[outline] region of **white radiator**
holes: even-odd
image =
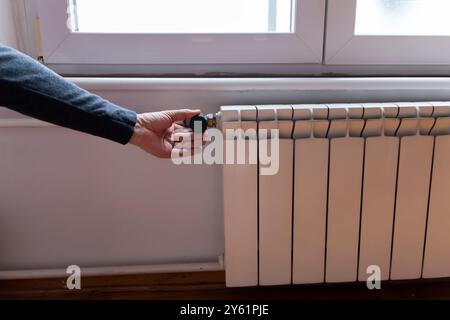
[[[242,286],[353,282],[368,280],[368,266],[379,266],[382,280],[387,280],[450,277],[450,102],[425,102],[420,103],[407,103],[344,105],[225,106],[221,108],[221,123],[223,131],[228,128],[279,129],[279,169],[276,175],[261,175],[262,138],[257,135],[237,138],[233,144],[245,143],[247,157],[256,151],[261,162],[240,164],[225,164],[223,169],[224,187],[225,263],[227,287]]]

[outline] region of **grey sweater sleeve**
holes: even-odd
[[[123,144],[127,144],[132,136],[136,122],[136,113],[118,106],[71,83],[31,58],[13,49],[0,44],[0,105],[32,117],[58,125],[105,138]]]

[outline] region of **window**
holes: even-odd
[[[35,4],[36,13],[40,19],[40,31],[42,42],[42,54],[46,63],[53,67],[63,66],[68,73],[77,74],[75,65],[91,70],[91,65],[98,66],[97,73],[106,73],[114,68],[120,73],[133,74],[145,69],[145,73],[199,74],[228,72],[249,74],[258,73],[285,73],[304,72],[309,74],[350,73],[364,69],[376,74],[378,70],[388,70],[391,74],[413,65],[426,72],[434,64],[434,72],[450,68],[450,21],[447,17],[450,7],[450,0],[23,0]],[[398,69],[390,68],[397,64]]]
[[[125,1],[119,0],[72,0],[74,8],[74,31],[80,32],[103,33],[267,33],[271,32],[288,33],[293,31],[292,0],[196,0],[129,0]]]
[[[450,21],[447,16],[450,11],[450,1],[446,0],[370,0],[358,0],[356,14],[355,35],[379,35],[396,36],[400,35],[441,36],[446,36],[450,35]]]
[[[261,63],[319,63],[322,59],[322,46],[325,10],[325,0],[148,0],[39,0],[38,5],[38,14],[40,19],[43,53],[46,63],[55,64],[220,64]]]
[[[446,0],[329,0],[328,7],[327,41],[326,46],[326,63],[333,64],[402,65],[427,65],[432,64],[441,65],[450,64],[450,57],[448,53],[450,49],[450,23],[447,16],[450,8],[450,1]]]

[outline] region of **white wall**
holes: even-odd
[[[15,25],[13,17],[13,11],[12,4],[14,0],[0,0],[0,43],[2,43],[12,47],[17,48],[17,41]]]
[[[47,268],[62,268],[72,264],[84,266],[107,266],[141,264],[214,261],[224,252],[223,227],[222,180],[220,166],[175,166],[170,161],[156,159],[131,146],[123,147],[108,141],[60,128],[0,128],[0,270]],[[83,86],[117,103],[141,112],[189,106],[201,108],[205,112],[216,112],[220,105],[233,104],[310,103],[395,101],[450,100],[450,78],[404,79],[393,79],[214,79],[146,79],[128,80],[122,79],[76,80]],[[0,118],[16,118],[21,116],[0,107]]]

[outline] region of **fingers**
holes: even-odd
[[[203,146],[208,142],[197,135],[190,129],[183,128],[185,129],[179,129],[174,131],[170,138],[171,142],[173,146],[172,153],[172,157],[179,158],[183,158],[192,156],[203,153]]]
[[[191,142],[192,143],[195,141],[201,141],[202,145],[204,145],[208,143],[208,136],[207,131],[202,134],[198,134],[193,131],[192,129],[184,127],[180,125],[175,124],[174,126],[174,130],[167,136],[169,140],[175,143]]]
[[[187,130],[191,131],[193,130],[189,128],[184,126],[182,123],[174,123],[173,127],[175,131],[176,130]]]
[[[174,110],[164,111],[170,118],[172,122],[178,122],[187,120],[195,116],[200,114],[201,110],[181,109],[179,110]]]
[[[194,138],[193,133],[191,132],[177,132],[173,134],[172,135],[170,139],[172,142],[173,143],[182,143],[186,142],[191,143],[191,142]]]
[[[185,127],[186,126],[180,124],[174,123],[173,126],[172,130],[173,128],[172,134],[177,133],[183,132],[186,133],[191,133],[192,140],[195,136],[196,137],[199,139],[200,133],[194,133],[194,132],[191,128]],[[208,131],[206,131],[202,133],[203,144],[204,143],[208,142]],[[197,136],[194,135],[199,135]]]

